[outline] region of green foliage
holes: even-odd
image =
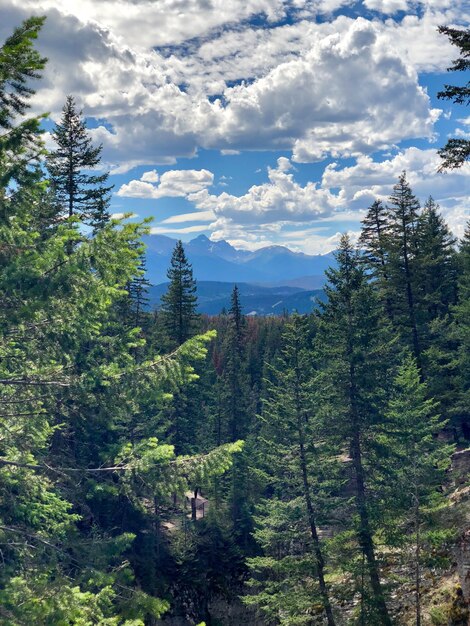
[[[193,622],[213,623],[212,601],[244,595],[244,602],[275,624],[336,624],[335,620],[389,626],[388,591],[414,590],[417,623],[421,614],[421,583],[426,572],[449,567],[457,533],[446,524],[448,468],[453,445],[441,443],[451,430],[457,439],[469,438],[470,350],[470,231],[456,252],[454,240],[431,198],[422,210],[403,173],[386,207],[378,200],[368,209],[358,253],[345,235],[337,253],[337,267],[328,271],[327,300],[312,317],[245,319],[236,286],[229,313],[212,319],[196,316],[196,285],[181,242],[174,248],[163,312],[146,312],[143,234],[147,226],[108,219],[106,175],[84,174],[83,169],[99,167],[101,147],[93,147],[71,97],[54,134],[59,147],[47,159],[52,180],[46,180],[39,117],[27,117],[32,79],[38,78],[46,62],[33,47],[44,19],[31,17],[0,48],[0,464],[0,624],[143,626],[160,618],[171,606]],[[196,497],[204,493],[206,516],[196,515]],[[466,609],[456,595],[454,609]],[[459,46],[466,38],[451,32]],[[83,222],[95,230],[85,236]]]
[[[196,284],[193,278],[192,267],[186,257],[182,242],[178,241],[173,252],[167,275],[170,282],[167,293],[162,296],[163,310],[170,339],[178,346],[188,339],[194,332],[197,320],[196,307],[197,307]]]
[[[100,165],[100,157],[103,146],[93,147],[91,139],[88,135],[81,111],[77,111],[73,96],[68,96],[63,109],[63,113],[60,123],[56,124],[51,136],[58,147],[47,155],[47,165],[55,198],[59,208],[57,218],[78,215],[84,223],[90,224],[95,230],[102,228],[109,219],[108,207],[110,187],[105,185],[108,178],[108,173],[100,174],[90,174],[84,172]]]
[[[447,26],[440,26],[438,29],[440,33],[445,35],[449,38],[450,42],[458,48],[460,55],[447,70],[450,71],[467,71],[470,67],[470,29],[458,29]],[[444,147],[437,152],[442,160],[440,170],[461,168],[470,157],[470,140],[466,139],[460,139],[450,138]],[[450,85],[446,84],[444,89],[437,94],[438,98],[450,100],[455,103],[460,105],[469,104],[470,100],[470,81],[461,86]]]

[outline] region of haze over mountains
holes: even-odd
[[[281,246],[270,246],[254,251],[238,250],[225,241],[213,242],[204,235],[200,235],[184,245],[187,256],[193,267],[194,276],[198,283],[198,299],[199,311],[213,316],[230,307],[230,297],[234,283],[238,285],[244,312],[248,314],[266,315],[281,314],[285,311],[306,313],[312,310],[318,297],[322,297],[322,287],[325,281],[324,270],[335,262],[332,254],[311,256],[303,253],[297,253]],[[167,271],[176,240],[162,235],[150,235],[144,238],[147,247],[147,256],[148,278],[154,286],[150,289],[150,305],[159,307],[161,297],[167,290]]]
[[[320,289],[325,282],[324,270],[334,263],[333,253],[322,255],[310,255],[292,251],[282,246],[270,246],[254,251],[238,250],[224,240],[213,242],[204,235],[200,235],[184,245],[187,256],[192,265],[195,279],[201,281],[235,282],[271,284],[271,286],[293,286],[303,289]],[[151,283],[155,285],[167,281],[166,273],[176,240],[162,235],[149,235],[144,238],[147,249],[147,276]]]

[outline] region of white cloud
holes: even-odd
[[[294,160],[302,162],[323,159],[327,154],[348,155],[369,152],[391,145],[407,137],[431,137],[438,112],[430,109],[428,96],[418,84],[416,73],[402,61],[399,55],[381,45],[378,38],[379,32],[375,25],[363,19],[346,22],[343,32],[331,34],[312,42],[311,48],[300,58],[280,64],[255,82],[226,89],[224,93],[224,104],[216,99],[212,111],[217,121],[208,132],[203,144],[212,147],[225,143],[243,149],[269,149],[293,148]]]
[[[188,234],[200,232],[203,232],[207,230],[207,225],[195,225],[191,226],[182,228],[167,226],[169,227],[150,227],[150,234],[160,234],[175,233]]]
[[[217,217],[217,227],[220,228],[222,224],[234,223],[247,225],[261,225],[265,228],[272,227],[282,222],[306,222],[331,213],[338,204],[339,198],[326,189],[320,189],[315,182],[308,182],[304,187],[297,183],[289,170],[292,167],[287,158],[279,157],[276,168],[268,168],[268,176],[269,182],[263,184],[251,186],[245,195],[237,196],[224,192],[218,195],[213,195],[204,190],[188,195],[188,199],[199,209],[213,211]]]
[[[364,202],[371,198],[380,197],[386,198],[390,193],[400,174],[405,170],[410,184],[415,194],[424,200],[430,195],[443,204],[449,202],[451,198],[468,198],[470,194],[470,163],[460,169],[445,173],[438,173],[440,159],[435,150],[421,150],[415,147],[411,147],[384,161],[374,161],[371,157],[363,156],[358,158],[354,166],[342,168],[335,163],[326,166],[322,179],[322,187],[329,188],[342,188],[345,200],[352,208],[365,207]]]
[[[74,93],[87,114],[103,122],[91,132],[95,140],[104,144],[104,158],[117,174],[141,164],[173,164],[178,157],[196,156],[198,147],[216,148],[226,154],[245,149],[292,149],[297,161],[316,160],[328,154],[337,156],[367,152],[413,137],[431,137],[436,113],[430,110],[427,94],[420,88],[412,64],[435,64],[439,57],[449,63],[448,41],[435,33],[438,20],[458,12],[458,6],[440,13],[427,10],[423,17],[411,16],[399,23],[354,19],[342,16],[316,24],[312,19],[300,19],[284,26],[269,21],[263,30],[242,23],[243,16],[263,12],[274,20],[289,8],[297,10],[300,17],[313,17],[318,10],[326,10],[328,3],[286,0],[249,0],[245,3],[216,0],[168,0],[160,3],[119,1],[110,8],[110,1],[78,3],[77,7],[64,0],[34,0],[35,10],[47,9],[48,17],[38,45],[50,59],[40,93],[40,106],[58,116],[66,93]],[[196,5],[201,16],[194,17],[195,23],[211,29],[209,15],[231,28],[201,41],[189,41],[185,47],[164,52],[152,50],[146,38],[165,36],[171,44],[186,39]],[[29,14],[31,1],[6,0],[5,19],[0,26],[0,35]],[[158,30],[148,26],[161,19]],[[74,66],[74,72],[63,71]]]
[[[366,210],[376,198],[387,200],[401,173],[405,170],[414,193],[423,203],[431,194],[440,205],[445,218],[456,235],[461,237],[466,222],[470,217],[470,163],[460,170],[448,173],[437,173],[440,162],[435,150],[422,150],[412,147],[383,161],[374,161],[370,156],[359,156],[353,166],[341,167],[336,162],[325,168],[320,184],[309,182],[303,186],[296,182],[291,171],[292,164],[282,156],[278,161],[277,167],[268,169],[268,182],[250,187],[244,195],[236,196],[225,192],[218,195],[210,194],[207,189],[188,196],[197,208],[209,217],[215,216],[209,227],[215,239],[226,239],[239,245],[245,240],[245,247],[256,247],[274,239],[279,243],[312,252],[326,251],[329,246],[333,249],[336,239],[326,233],[336,224],[349,225],[348,232],[356,235]],[[300,230],[292,230],[292,225],[303,225]]]
[[[145,182],[156,183],[159,181],[159,175],[156,170],[150,170],[152,171],[144,172],[140,180]]]
[[[145,173],[140,180],[132,180],[128,183],[121,186],[117,193],[118,196],[140,198],[183,197],[202,191],[213,184],[214,180],[213,172],[203,169],[201,170],[170,170],[164,173],[158,178],[156,172]],[[156,175],[158,179],[154,182],[148,182],[150,178],[155,179]],[[159,180],[159,184],[155,183]]]
[[[162,224],[173,224],[191,222],[211,222],[215,220],[216,216],[214,212],[210,210],[206,211],[199,211],[190,213],[174,215],[161,221]]]

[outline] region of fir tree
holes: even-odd
[[[456,375],[457,399],[453,398],[455,403],[454,414],[454,420],[467,440],[470,439],[470,222],[468,224],[460,246],[458,258],[460,272],[458,285],[459,300],[453,311],[455,321],[451,330],[454,340],[457,344],[456,350],[449,354],[449,358],[456,366]]]
[[[194,334],[198,318],[196,311],[197,307],[196,282],[193,277],[192,265],[187,260],[182,242],[178,241],[174,249],[167,275],[169,282],[168,290],[162,297],[162,308],[165,314],[166,324],[170,338],[178,347]]]
[[[381,201],[376,200],[369,208],[368,212],[362,223],[361,234],[359,240],[359,245],[363,253],[363,257],[367,267],[375,281],[375,286],[384,305],[385,310],[390,320],[393,320],[393,298],[391,290],[389,271],[389,241],[390,233],[388,217],[388,211]]]
[[[466,72],[470,67],[470,29],[458,29],[447,26],[440,26],[438,29],[441,34],[445,34],[450,39],[451,43],[459,49],[460,55],[447,70],[452,71]],[[444,147],[437,152],[442,160],[440,170],[461,168],[470,158],[470,140],[450,138]],[[470,81],[461,86],[449,85],[445,85],[445,88],[437,94],[438,98],[450,100],[456,104],[463,105],[470,103]]]
[[[320,306],[318,348],[323,355],[322,376],[324,380],[325,393],[323,401],[327,415],[331,415],[332,431],[339,437],[338,442],[344,441],[350,454],[354,480],[354,496],[358,519],[355,529],[359,546],[367,561],[368,576],[373,600],[371,609],[376,625],[390,626],[390,619],[381,582],[374,538],[374,513],[370,499],[372,493],[369,488],[373,482],[372,467],[367,463],[368,451],[366,441],[379,416],[384,381],[387,377],[386,370],[389,366],[390,356],[387,339],[382,330],[380,309],[373,290],[367,282],[363,267],[347,236],[343,236],[336,256],[338,267],[327,271],[328,283],[325,289],[329,300]]]
[[[137,327],[141,327],[143,324],[145,310],[149,304],[148,292],[150,286],[150,282],[146,277],[147,270],[145,253],[139,253],[139,264],[137,268],[138,274],[128,283],[127,287],[130,309],[130,316],[133,320],[133,324]]]
[[[456,239],[454,238],[439,212],[439,207],[431,197],[425,204],[423,210],[418,219],[416,237],[417,245],[419,252],[418,279],[417,279],[420,295],[421,320],[423,324],[428,324],[437,317],[441,317],[447,314],[451,305],[455,304],[457,292]]]
[[[101,159],[102,146],[93,147],[91,139],[87,131],[85,122],[82,118],[82,112],[77,110],[75,101],[72,96],[68,96],[65,103],[61,120],[55,127],[52,133],[52,137],[58,147],[49,154],[47,160],[47,165],[51,180],[52,186],[60,208],[59,217],[71,217],[75,214],[96,230],[101,228],[109,219],[108,211],[110,186],[106,186],[109,174],[89,174],[84,171],[98,167]]]
[[[46,61],[33,46],[44,21],[44,17],[31,17],[23,22],[3,44],[0,48],[0,223],[8,224],[11,215],[15,215],[16,219],[29,218],[30,206],[36,206],[39,196],[43,191],[42,174],[38,164],[44,150],[40,130],[41,116],[27,116],[30,106],[29,99],[35,93],[30,82],[40,77]],[[1,247],[0,256],[5,248]],[[4,245],[9,240],[3,240]]]
[[[406,536],[413,547],[412,567],[414,582],[416,625],[420,626],[422,622],[421,596],[423,553],[425,541],[425,523],[434,507],[442,503],[443,495],[439,490],[440,485],[444,482],[445,472],[449,465],[453,446],[444,443],[437,436],[443,429],[444,423],[436,412],[437,406],[435,401],[427,397],[428,392],[425,384],[420,381],[420,374],[413,359],[408,357],[399,369],[395,381],[393,392],[382,424],[378,426],[377,439],[383,438],[381,442],[389,450],[385,482],[392,480],[391,497],[393,501],[388,504],[395,533],[397,524],[403,540]],[[412,535],[407,537],[406,529],[411,525]]]
[[[308,345],[308,321],[295,315],[286,326],[281,340],[282,344],[281,356],[271,368],[271,375],[266,388],[257,446],[260,468],[265,472],[268,495],[259,507],[254,535],[263,549],[264,555],[248,560],[254,576],[250,585],[255,593],[247,598],[247,603],[259,605],[267,614],[283,623],[309,623],[312,607],[320,601],[329,626],[335,625],[328,588],[325,579],[325,557],[320,538],[319,524],[326,514],[329,489],[334,463],[325,453],[324,434],[315,407],[313,358]],[[318,587],[312,582],[306,582],[307,573],[312,564]]]
[[[418,296],[417,289],[418,269],[417,228],[418,222],[419,202],[413,194],[404,171],[394,189],[389,199],[390,249],[390,273],[391,285],[395,298],[394,314],[393,318],[396,326],[405,342],[410,345],[419,367],[422,368],[422,351],[419,333]]]

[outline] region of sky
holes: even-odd
[[[439,159],[436,152],[450,136],[470,138],[470,110],[435,97],[445,83],[463,84],[464,76],[445,71],[459,53],[436,28],[443,24],[469,28],[470,8],[469,0],[76,0],[0,0],[0,40],[4,40],[28,15],[47,15],[37,46],[49,60],[33,104],[34,111],[51,113],[47,130],[59,119],[66,95],[74,95],[96,144],[103,144],[103,165],[110,170],[110,183],[114,185],[111,207],[114,216],[129,214],[134,221],[152,216],[152,232],[186,240],[202,234],[247,250],[277,244],[315,255],[332,251],[344,231],[356,236],[367,207],[377,198],[386,200],[403,169],[414,191],[423,203],[432,194],[456,236],[461,236],[470,214],[470,164],[454,172],[438,173]]]

